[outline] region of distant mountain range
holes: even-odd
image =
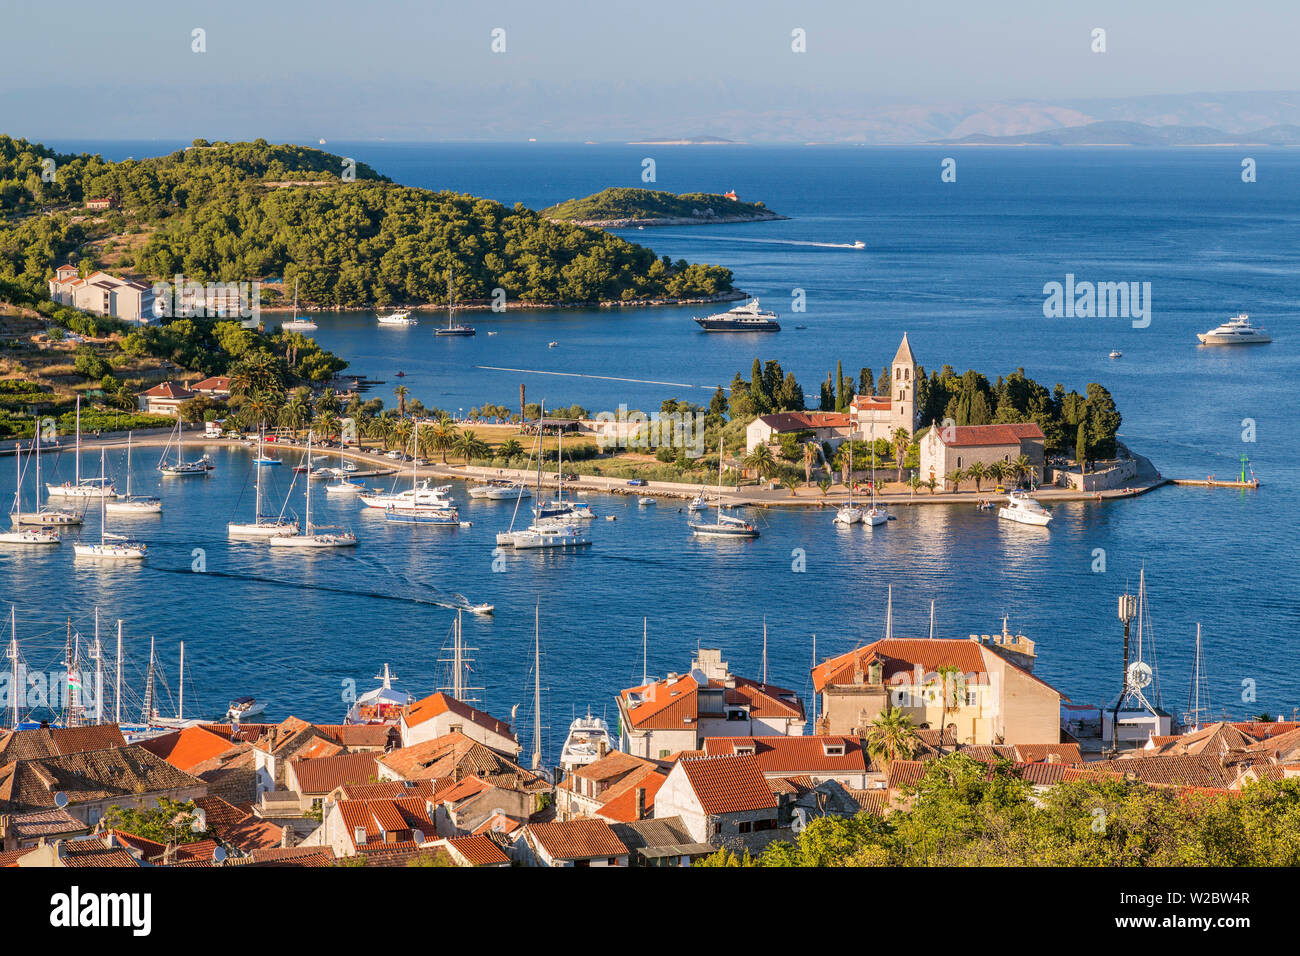
[[[1300,145],[1300,125],[1278,124],[1246,133],[1233,133],[1207,126],[1166,125],[1156,126],[1143,123],[1118,121],[1104,121],[1013,135],[994,135],[975,133],[958,138],[934,140],[936,144],[953,145],[1048,145],[1059,146],[1124,145],[1157,147],[1231,145],[1261,145],[1284,146]]]

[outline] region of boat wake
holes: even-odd
[[[822,248],[860,250],[866,247],[862,244],[852,242],[846,243],[832,243],[787,239],[753,238],[714,236],[694,236],[672,235],[663,234],[663,238],[678,239],[706,239],[710,241],[724,241],[748,243],[769,244]]]

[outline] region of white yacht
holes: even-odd
[[[425,479],[413,488],[398,492],[367,491],[357,496],[366,507],[386,510],[391,507],[399,509],[409,509],[419,507],[450,508],[455,506],[448,496],[451,485],[432,487],[429,479]]]
[[[47,529],[36,530],[19,528],[18,530],[6,532],[0,532],[0,544],[33,545],[56,545],[60,543],[61,537],[57,532]]]
[[[85,499],[107,497],[116,497],[117,492],[112,482],[101,473],[100,477],[82,479],[80,467],[80,414],[81,400],[78,394],[76,401],[76,415],[74,460],[75,476],[74,481],[60,484],[46,484],[47,492],[50,497],[79,498]]]
[[[1271,342],[1271,338],[1264,329],[1251,325],[1248,314],[1242,313],[1206,333],[1200,333],[1196,336],[1202,345],[1212,345],[1265,344]]]
[[[106,525],[105,497],[100,497],[101,506],[100,539],[98,544],[77,542],[74,547],[75,556],[114,560],[141,560],[145,558],[147,548],[145,544],[130,540],[122,536],[109,534]],[[104,467],[104,450],[101,446],[101,475]]]
[[[701,520],[689,519],[688,526],[693,536],[706,537],[733,538],[750,539],[759,537],[759,531],[754,525],[736,516],[724,513],[722,499],[723,448],[720,443],[719,452],[719,471],[717,495],[717,508],[715,521],[709,522]]]
[[[50,527],[43,527],[35,530],[23,527],[22,498],[22,483],[23,473],[20,446],[15,446],[15,464],[17,477],[13,504],[11,510],[11,517],[15,530],[10,532],[0,532],[0,543],[26,545],[43,545],[60,543],[62,537]],[[39,484],[37,494],[39,499]]]
[[[849,446],[849,498],[848,503],[839,508],[833,520],[835,524],[849,526],[859,523],[863,520],[863,510],[853,504],[852,454],[853,449],[851,440]]]
[[[126,494],[106,503],[106,512],[130,515],[159,514],[162,510],[162,504],[161,499],[155,496],[133,495],[131,489],[132,433],[128,431],[127,458],[127,477]]]
[[[707,510],[707,501],[704,493],[701,491],[697,496],[690,501],[688,508],[689,512],[697,512]]]
[[[255,505],[253,522],[230,522],[227,526],[229,537],[262,539],[267,538],[299,535],[299,528],[296,522],[284,517],[283,512],[279,515],[263,515],[261,506],[262,498],[262,468],[257,466],[257,460],[255,457]],[[261,448],[262,438],[259,433],[258,458],[262,455]]]
[[[693,320],[706,332],[776,332],[781,330],[776,312],[760,309],[759,300],[756,298],[745,304],[734,307],[726,312],[704,317],[697,317]]]
[[[317,530],[311,523],[311,489],[310,480],[304,483],[305,488],[306,510],[304,518],[304,534],[272,535],[267,542],[270,546],[277,548],[316,549],[350,547],[357,546],[357,537],[349,532],[338,530]],[[309,431],[306,456],[309,461],[311,453],[311,436]]]
[[[1036,500],[1023,492],[1012,492],[1008,497],[1008,503],[1000,508],[997,515],[1001,518],[1024,524],[1040,526],[1048,526],[1054,516]]]
[[[506,532],[498,534],[497,539],[498,545],[508,545],[518,550],[539,549],[554,549],[577,548],[591,545],[591,541],[580,526],[551,520],[542,520],[521,531]]]
[[[409,311],[396,311],[388,315],[377,317],[377,322],[382,325],[407,326],[414,326],[418,324],[418,320],[410,317]]]
[[[399,679],[390,672],[389,665],[385,663],[382,672],[373,678],[381,682],[381,686],[359,696],[348,710],[344,720],[345,724],[394,724],[399,720],[404,710],[412,701],[412,695],[403,691],[394,690],[391,683]]]
[[[162,475],[169,477],[180,477],[205,476],[214,467],[209,456],[205,454],[196,460],[189,462],[183,461],[183,424],[178,416],[176,435],[177,456],[175,463],[167,463],[166,459],[167,453],[171,446],[170,439],[164,450],[158,469]]]
[[[18,485],[16,492],[14,506],[11,512],[11,521],[14,527],[33,526],[45,528],[67,527],[84,524],[81,515],[73,512],[43,508],[40,503],[40,437],[35,436],[32,443],[35,461],[35,477],[37,505],[35,512],[24,513],[21,508],[21,465]],[[16,459],[20,457],[16,449]]]
[[[616,749],[606,721],[599,717],[593,716],[589,708],[585,717],[579,717],[572,722],[562,748],[560,762],[562,768],[566,775],[597,760]]]
[[[282,324],[281,328],[286,331],[313,331],[318,329],[318,325],[313,321],[307,318],[299,318],[298,313],[298,281],[296,277],[293,305],[293,316],[291,320]]]
[[[482,496],[490,500],[517,500],[531,497],[531,490],[520,482],[515,484],[488,486]]]

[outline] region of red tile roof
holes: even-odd
[[[980,644],[973,641],[957,639],[906,639],[893,638],[879,640],[822,662],[813,668],[812,673],[815,689],[820,692],[829,684],[852,684],[856,670],[860,669],[865,676],[869,664],[878,659],[882,665],[882,679],[887,683],[896,675],[911,676],[918,664],[925,675],[933,674],[940,666],[953,666],[965,674],[985,674],[986,670]]]
[[[924,773],[924,763],[920,761],[908,760],[894,760],[889,765],[887,779],[887,787],[890,791],[905,786],[915,786],[921,779]]]
[[[606,821],[598,819],[576,819],[572,821],[530,824],[528,830],[551,859],[572,860],[624,856],[629,852]]]
[[[620,694],[627,709],[629,724],[638,729],[678,729],[695,726],[700,716],[698,692],[701,685],[688,673],[677,677],[623,690]],[[746,707],[751,718],[782,718],[801,720],[805,717],[802,703],[792,690],[732,675],[734,686],[725,688],[722,682],[711,679],[707,686],[711,689],[725,689],[724,702],[729,705]],[[635,704],[631,699],[634,695],[640,698]]]
[[[478,710],[447,694],[439,692],[412,704],[404,719],[407,727],[414,727],[449,711],[495,733],[513,740],[514,736],[510,729],[509,725],[484,712]]]
[[[645,812],[651,816],[656,796],[668,776],[651,767],[638,772],[633,772],[607,791],[605,801],[597,811],[598,815],[614,822],[636,822],[639,818],[637,812],[637,790],[645,790]]]
[[[510,859],[488,836],[477,835],[449,839],[447,844],[453,848],[473,866],[488,866],[509,864]]]
[[[759,420],[778,433],[822,428],[843,427],[848,428],[851,424],[850,416],[846,413],[807,411],[791,411],[760,416]]]
[[[969,426],[955,426],[950,429],[936,429],[942,443],[949,447],[1019,445],[1022,440],[1044,439],[1044,435],[1037,423],[1023,423],[997,424]]]
[[[198,765],[232,750],[234,746],[230,740],[197,726],[192,726],[140,742],[140,746],[178,768],[188,772]]]
[[[181,385],[170,381],[161,383],[141,393],[137,393],[137,397],[154,398],[176,400],[187,400],[194,397],[196,393]]]
[[[767,784],[757,759],[753,756],[718,756],[683,760],[678,763],[706,814],[713,815],[776,808],[777,800]]]
[[[300,792],[306,794],[327,794],[343,784],[366,784],[378,780],[378,767],[375,754],[363,752],[335,755],[316,758],[305,758],[296,757],[290,761]]]
[[[859,738],[838,736],[766,736],[762,737],[727,737],[705,738],[704,751],[709,756],[736,754],[750,747],[763,774],[786,776],[793,774],[826,773],[866,773],[867,760]],[[842,750],[840,754],[827,754],[827,748]]]

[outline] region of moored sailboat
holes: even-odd
[[[132,460],[132,433],[128,431],[127,456],[127,475],[126,494],[108,502],[105,507],[107,512],[131,515],[154,514],[162,513],[162,506],[161,499],[155,496],[137,496],[132,494],[131,486],[132,480],[131,470]]]
[[[270,546],[279,548],[316,549],[350,547],[357,545],[357,537],[349,532],[338,530],[319,530],[311,523],[311,489],[310,480],[304,483],[306,508],[303,534],[271,536],[267,541]],[[308,432],[307,460],[310,460],[311,448],[311,433]]]

